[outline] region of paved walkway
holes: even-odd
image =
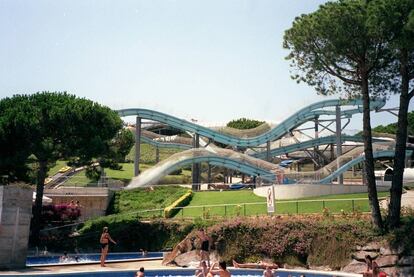
[[[138,261],[134,262],[112,263],[107,263],[106,267],[102,267],[98,264],[80,265],[51,266],[49,267],[33,267],[20,270],[10,271],[0,271],[0,275],[8,275],[13,274],[20,275],[33,276],[34,274],[57,273],[80,272],[99,272],[108,271],[127,270],[131,270],[138,271],[139,267],[143,267],[146,269],[171,269],[172,267],[161,266],[161,260],[156,260],[154,261]]]
[[[401,200],[401,206],[404,207],[408,207],[414,209],[414,191],[412,190],[408,191],[405,192],[407,193],[403,193]],[[387,199],[380,202],[380,203],[381,208],[385,208],[384,209],[388,207],[389,199],[388,197]]]

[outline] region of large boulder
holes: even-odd
[[[201,242],[194,232],[192,232],[184,239],[179,243],[175,246],[171,252],[165,254],[163,260],[162,265],[169,265],[188,266],[192,264],[197,263],[201,260],[200,256]],[[216,254],[210,254],[210,260],[218,261]]]
[[[183,253],[175,257],[174,261],[177,266],[185,267],[188,266],[192,265],[200,261],[201,260],[200,251],[198,250],[191,250],[191,251]]]
[[[342,267],[342,271],[352,273],[359,273],[359,274],[364,272],[367,268],[367,267],[366,263],[360,262],[356,260],[352,260],[352,262],[344,267],[343,269]]]

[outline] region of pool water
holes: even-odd
[[[132,277],[136,275],[136,271],[107,271],[103,272],[91,272],[71,273],[49,274],[33,274],[28,275],[24,274],[14,275],[4,275],[0,273],[0,276],[9,277],[34,276],[39,277],[109,277]],[[274,277],[299,277],[303,274],[307,277],[334,277],[332,276],[341,277],[348,277],[361,276],[354,274],[339,273],[337,272],[333,273],[325,272],[318,273],[309,271],[305,272],[295,271],[290,271],[282,269],[275,271]],[[150,269],[152,270],[145,270],[145,277],[181,277],[194,276],[195,269],[182,269],[160,270]],[[230,268],[229,270],[233,277],[259,277],[263,276],[263,270],[239,269],[234,269]]]
[[[95,253],[93,254],[68,254],[69,258],[64,261],[60,261],[60,256],[31,256],[27,257],[26,262],[27,267],[28,266],[53,265],[57,264],[61,265],[68,264],[73,264],[80,263],[78,264],[93,263],[98,263],[100,260],[100,253]],[[142,255],[142,253],[132,252],[124,252],[122,253],[109,253],[106,259],[106,262],[123,261],[130,261],[144,259],[154,259],[163,257],[163,252],[149,252],[145,255]]]
[[[136,271],[107,271],[105,272],[94,272],[72,273],[49,274],[31,275],[29,276],[46,277],[88,277],[86,276],[95,277],[131,277],[135,276]],[[275,277],[299,277],[303,274],[307,277],[325,277],[360,276],[360,275],[341,273],[335,272],[335,276],[330,273],[317,273],[311,272],[289,271],[281,269],[283,270],[277,270],[274,274]],[[145,276],[156,277],[171,277],[175,276],[180,277],[194,276],[195,269],[180,269],[174,270],[145,270]],[[234,277],[259,277],[263,276],[263,270],[230,269],[229,270]],[[13,277],[22,276],[23,274],[17,275],[0,275],[1,276]]]

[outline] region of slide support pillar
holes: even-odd
[[[315,133],[314,134],[314,138],[317,139],[319,138],[319,119],[320,118],[316,117],[315,118],[314,124],[315,122],[314,129]],[[318,154],[319,148],[319,146],[315,146],[314,149],[314,157],[318,164],[320,164],[321,159],[320,159]],[[316,170],[320,167],[315,164],[314,165],[314,169]]]
[[[200,188],[200,163],[193,163],[192,168],[192,181],[193,185],[192,186],[192,190],[199,190]],[[193,148],[199,148],[200,144],[199,141],[199,134],[195,134],[193,138]]]
[[[266,146],[266,161],[269,161],[269,163],[271,159],[270,154],[270,141],[267,141]]]
[[[336,108],[336,148],[337,164],[337,168],[338,170],[340,166],[340,162],[339,158],[342,154],[342,140],[341,135],[342,131],[341,122],[341,110],[339,105],[337,105]],[[343,174],[340,174],[338,178],[338,184],[342,185],[343,183]]]
[[[157,164],[160,160],[160,157],[159,148],[160,147],[156,146],[156,153],[155,151],[156,157],[156,162]]]
[[[135,139],[135,150],[134,169],[134,176],[138,176],[140,172],[139,173],[140,154],[141,133],[141,118],[137,116],[136,118]]]

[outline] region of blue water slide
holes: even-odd
[[[165,148],[174,148],[186,150],[192,148],[192,146],[188,144],[177,143],[171,142],[159,141],[149,138],[145,136],[141,136],[141,140],[146,143],[150,144],[156,147]]]
[[[277,179],[277,175],[283,171],[275,167],[275,165],[252,157],[244,158],[247,155],[239,154],[236,156],[224,156],[219,153],[212,153],[202,149],[197,149],[198,153],[194,155],[194,148],[174,155],[160,163],[152,168],[145,171],[137,177],[135,177],[127,187],[128,189],[155,184],[159,179],[180,168],[182,168],[195,163],[207,162],[211,164],[235,170],[251,176],[259,176],[263,179],[268,181],[273,182]],[[317,183],[324,184],[328,184],[333,182],[337,178],[355,165],[364,161],[366,156],[363,154],[344,164],[336,170],[326,177],[318,181]],[[394,157],[394,150],[385,150],[383,151],[375,151],[373,154],[375,159],[386,157]],[[413,151],[408,149],[407,155],[412,155]]]
[[[138,176],[133,178],[129,185],[125,188],[129,189],[156,184],[157,181],[163,177],[176,170],[190,165],[196,163],[208,162],[209,164],[223,167],[235,170],[251,176],[260,176],[264,179],[273,182],[276,178],[277,166],[268,162],[253,158],[246,155],[234,152],[236,154],[227,156],[223,154],[224,150],[220,150],[219,153],[214,153],[202,148],[200,149],[192,149],[175,154],[164,160],[153,167],[148,169]],[[227,153],[233,152],[226,149]]]
[[[274,128],[258,136],[249,138],[240,138],[224,134],[219,132],[173,116],[152,110],[135,108],[118,110],[118,114],[122,117],[127,116],[138,116],[142,118],[161,122],[182,130],[195,133],[221,143],[241,147],[251,147],[260,145],[270,141],[277,140],[295,128],[308,121],[312,120],[317,117],[325,115],[335,115],[335,110],[325,110],[325,108],[330,108],[338,106],[345,107],[357,107],[352,109],[341,109],[341,117],[350,118],[354,114],[362,112],[362,100],[358,99],[353,100],[327,100],[315,103],[303,108],[289,117]],[[385,100],[381,99],[373,99],[370,103],[370,110],[376,110],[382,108],[385,104]]]
[[[353,166],[365,161],[365,155],[362,155],[346,163],[340,167],[338,169],[328,176],[324,178],[319,181],[320,184],[325,184],[332,183],[332,181],[348,170]],[[373,153],[374,159],[383,158],[390,158],[394,157],[396,151],[392,150],[386,150],[384,151],[377,151]],[[407,149],[406,154],[408,156],[412,155],[413,150],[408,150]]]
[[[302,142],[281,147],[270,149],[269,155],[272,157],[294,152],[322,145],[333,144],[331,143],[336,143],[336,136],[327,136]],[[342,136],[341,139],[342,142],[348,141],[357,142],[363,142],[363,137],[359,136]],[[263,151],[250,154],[254,157],[262,159],[266,158],[268,152],[264,151]],[[383,141],[383,139],[377,138],[373,138],[373,142]]]

